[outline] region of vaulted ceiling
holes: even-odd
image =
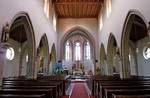
[[[21,25],[15,28],[16,29],[11,30],[9,37],[18,42],[21,43],[25,42],[27,39],[26,31],[23,25]]]
[[[58,18],[96,18],[98,16],[99,12],[103,5],[104,1],[105,0],[53,0],[54,6],[55,6],[55,10],[58,15]]]

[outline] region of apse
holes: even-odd
[[[91,40],[87,37],[83,35],[79,32],[83,32],[81,31],[77,30],[70,33],[75,33],[71,35],[72,36],[67,37],[64,43],[64,53],[63,64],[62,62],[63,66],[64,69],[70,71],[67,73],[71,74],[76,75],[86,75],[93,74],[94,72],[94,64],[92,58],[93,58],[93,54],[92,53],[93,47],[91,43]]]

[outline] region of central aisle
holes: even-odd
[[[89,98],[85,85],[85,83],[83,82],[76,82],[75,84],[74,82],[74,87],[70,98]]]

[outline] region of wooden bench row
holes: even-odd
[[[36,95],[38,94],[34,95],[33,94],[31,95],[22,95],[18,94],[20,95],[14,94],[16,95],[12,94],[0,94],[0,98],[46,98],[44,97],[45,95],[46,94]]]
[[[4,79],[3,81],[3,85],[1,90],[0,88],[0,98],[61,98],[62,94],[63,96],[64,88],[64,80],[55,79],[51,80],[45,79],[34,80],[30,79],[30,80],[22,78],[21,79],[19,78],[10,78],[8,79]]]
[[[94,95],[98,98],[122,98],[120,97],[119,96],[124,96],[124,95],[127,97],[122,97],[124,98],[128,98],[129,97],[130,98],[129,95],[134,95],[134,97],[136,98],[135,96],[137,96],[137,98],[139,98],[140,95],[146,95],[144,94],[148,95],[146,96],[143,96],[143,98],[149,98],[147,97],[148,96],[150,95],[150,79],[148,78],[145,79],[140,77],[138,80],[138,77],[134,78],[133,77],[131,78],[125,79],[121,79],[114,77],[110,77],[104,76],[106,77],[94,77],[93,80],[93,95]],[[128,97],[127,96],[125,95],[128,95]],[[116,95],[120,95],[118,96]]]
[[[150,98],[150,95],[138,95],[140,94],[134,95],[121,95],[113,94],[113,96],[112,94],[113,98]]]

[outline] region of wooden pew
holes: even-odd
[[[16,95],[14,94],[19,95],[36,95],[41,94],[39,95],[45,94],[45,97],[43,98],[52,98],[52,89],[0,89],[0,94],[6,94],[4,95],[8,94],[12,94]]]
[[[0,98],[45,98],[45,94],[37,95],[39,94],[35,95],[26,95],[12,94],[0,94]]]
[[[60,94],[59,96],[59,92],[60,88],[59,90],[58,85],[53,84],[49,83],[51,84],[44,84],[40,83],[40,84],[35,82],[31,83],[33,82],[23,81],[25,82],[16,82],[8,83],[4,83],[2,88],[4,89],[8,88],[7,89],[11,88],[9,89],[52,89],[53,95],[51,95],[55,98],[57,98],[61,96]]]
[[[52,94],[53,98],[56,98],[61,97],[57,94],[57,90],[56,86],[16,86],[10,85],[6,85],[1,88],[6,89],[52,89]]]
[[[67,77],[64,76],[50,75],[52,76],[40,76],[36,79],[39,80],[44,80],[53,81],[57,81],[61,82],[59,81],[63,82],[62,87],[62,91],[63,95],[65,95],[65,91],[66,85],[69,81],[67,81],[67,78],[70,78],[69,77],[65,78]]]
[[[110,89],[114,90],[115,89],[131,89],[129,90],[136,89],[150,89],[150,84],[149,86],[145,85],[135,86],[137,85],[127,86],[122,85],[118,86],[112,85],[114,86],[101,86],[100,91],[99,97],[100,95],[101,97],[102,98],[106,96],[104,96],[105,92],[105,89]]]
[[[3,88],[10,88],[8,87],[13,88],[29,88],[29,89],[33,88],[34,85],[34,88],[39,88],[39,86],[43,86],[43,88],[47,88],[49,85],[49,88],[54,88],[55,85],[56,87],[54,90],[56,91],[53,91],[53,96],[56,95],[57,97],[61,97],[62,96],[63,88],[63,82],[61,81],[55,81],[41,80],[32,80],[18,79],[13,79],[15,80],[11,79],[7,79],[3,80]],[[20,87],[23,86],[25,87]],[[53,87],[50,87],[51,86]]]
[[[26,84],[28,83],[28,85],[36,85],[37,83],[39,83],[38,86],[40,83],[40,85],[44,84],[43,85],[49,84],[47,85],[56,85],[59,90],[60,95],[62,93],[66,91],[65,90],[64,81],[59,80],[61,81],[58,80],[60,79],[54,80],[55,79],[51,80],[49,80],[42,78],[44,79],[35,80],[31,80],[19,79],[13,79],[15,80],[11,79],[7,79],[3,80],[3,85],[9,85],[10,82],[10,84],[15,81],[14,85],[15,83],[20,84],[22,82],[28,81]],[[36,84],[33,83],[34,82],[36,81],[36,83]],[[24,82],[23,84],[25,84]],[[46,84],[46,82],[47,82],[47,83]],[[61,92],[61,93],[60,93],[60,92]]]
[[[95,92],[93,94],[98,96],[98,98],[101,94],[99,93],[103,92],[101,90],[103,86],[113,86],[113,85],[118,86],[125,85],[123,86],[128,86],[137,85],[135,86],[145,85],[150,86],[150,79],[145,79],[147,80],[143,79],[140,79],[142,78],[138,79],[134,78],[135,79],[130,78],[126,79],[120,79],[112,78],[111,79],[109,78],[110,79],[106,78],[102,79],[104,78],[100,78],[95,81],[94,79],[93,87],[94,85],[93,89],[94,88],[93,92]],[[94,94],[95,93],[97,94]]]
[[[112,94],[112,98],[150,98],[150,95],[138,95],[140,94],[134,95],[122,95]]]
[[[145,88],[150,88],[150,84],[148,83],[149,84],[145,83],[141,83],[137,84],[139,83],[134,84],[136,83],[132,83],[128,82],[130,83],[126,82],[121,82],[123,83],[119,82],[121,83],[109,82],[111,83],[102,83],[100,84],[98,90],[97,89],[97,94],[98,98],[101,94],[102,97],[104,94],[104,90],[105,88],[116,89],[122,89],[120,88],[124,89],[131,88],[132,89],[136,88],[140,89]]]
[[[146,86],[150,86],[150,78],[146,78],[146,79],[140,77],[139,79],[138,77],[134,78],[121,79],[114,77],[116,78],[109,76],[111,77],[107,77],[108,76],[104,77],[94,77],[93,80],[93,91],[92,91],[94,95],[99,98],[102,93],[104,93],[102,89],[103,89],[103,86],[114,86],[115,89],[115,86],[127,86],[123,88],[126,88],[130,86],[136,85],[137,87],[134,87],[132,88],[137,88],[141,89],[141,88],[137,86],[145,85]]]
[[[116,80],[114,81],[119,80],[120,80],[120,78],[112,76],[102,76],[96,75],[92,77],[92,95],[96,95],[96,97],[99,91],[100,83],[99,85],[100,81],[105,81]]]
[[[150,94],[150,89],[131,89],[133,90],[129,89],[114,89],[116,90],[112,89],[105,89],[105,98],[112,98],[112,94],[119,94],[123,95],[121,94],[125,95],[123,94],[128,95],[134,95],[138,94],[142,95],[146,94]]]

